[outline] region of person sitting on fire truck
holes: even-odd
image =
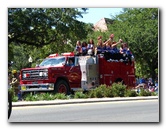
[[[103,52],[103,45],[102,40],[102,36],[100,36],[97,38],[98,42],[97,45],[95,49],[95,55],[100,54]]]
[[[117,47],[118,44],[121,43],[122,43],[122,39],[118,39],[120,40],[117,42],[113,41],[114,35],[115,34],[111,34],[109,39],[105,42],[102,44],[107,46],[105,47],[104,51],[106,52],[104,53],[106,58],[106,60],[111,59],[115,60],[119,60],[121,57],[121,55],[119,53],[119,49]]]
[[[127,59],[130,63],[130,65],[133,57],[134,59],[134,57],[131,52],[129,48],[127,43],[122,43],[121,47],[120,48],[120,53],[124,55],[126,57],[126,61]]]

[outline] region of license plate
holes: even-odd
[[[21,90],[26,90],[26,86],[21,86]]]
[[[38,82],[32,82],[32,84],[38,84]]]

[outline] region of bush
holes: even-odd
[[[155,92],[151,92],[151,96],[156,96],[159,95]]]
[[[88,95],[90,98],[94,98],[97,97],[95,98],[109,97],[113,97],[111,90],[111,88],[105,85],[100,85],[100,86],[93,90],[89,91]]]
[[[67,99],[68,97],[63,93],[59,93],[55,94],[55,99]]]
[[[81,98],[95,98],[112,97],[135,97],[139,95],[140,96],[146,96],[157,95],[157,93],[148,91],[148,90],[141,89],[139,94],[134,91],[130,89],[127,89],[126,86],[121,83],[113,83],[112,86],[101,85],[98,87],[87,92],[88,93],[81,92],[83,91],[78,91],[73,94],[68,95],[66,96],[65,94],[61,93],[51,94],[53,93],[37,93],[39,94],[28,93],[23,96],[23,100],[28,101],[32,101],[47,100],[64,99]],[[18,97],[14,95],[14,92],[11,88],[9,92],[11,92],[13,97],[12,96],[12,101],[17,101],[18,99]]]
[[[82,92],[78,91],[76,93],[75,91],[74,98],[87,98],[87,95]]]
[[[111,91],[114,97],[124,97],[125,96],[126,86],[126,85],[121,84],[123,83],[113,83],[112,86]]]
[[[137,91],[130,90],[126,90],[125,96],[128,97],[134,97],[138,96],[136,92]]]
[[[42,93],[38,94],[39,99],[41,100],[54,100],[55,99],[55,95],[48,93]],[[40,98],[41,98],[42,99],[40,99]]]
[[[145,89],[141,88],[140,91],[139,96],[151,96],[151,92]]]
[[[91,90],[90,90],[87,95],[88,98],[95,98],[95,89]]]
[[[13,99],[15,96],[15,92],[13,87],[12,87],[8,89],[8,91]]]
[[[34,94],[34,96],[31,92],[30,94],[27,94],[22,98],[26,101],[35,101],[40,100],[37,98],[39,98],[37,94]]]

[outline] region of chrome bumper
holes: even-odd
[[[21,92],[25,92],[38,91],[50,91],[54,90],[54,83],[42,83],[44,84],[40,83],[42,84],[21,84],[20,87],[19,86]]]

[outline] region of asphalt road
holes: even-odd
[[[159,103],[158,99],[156,100],[144,100],[130,101],[108,102],[89,103],[75,104],[58,105],[42,106],[20,107],[13,107],[13,110],[10,119],[7,121],[12,122],[159,122]]]

